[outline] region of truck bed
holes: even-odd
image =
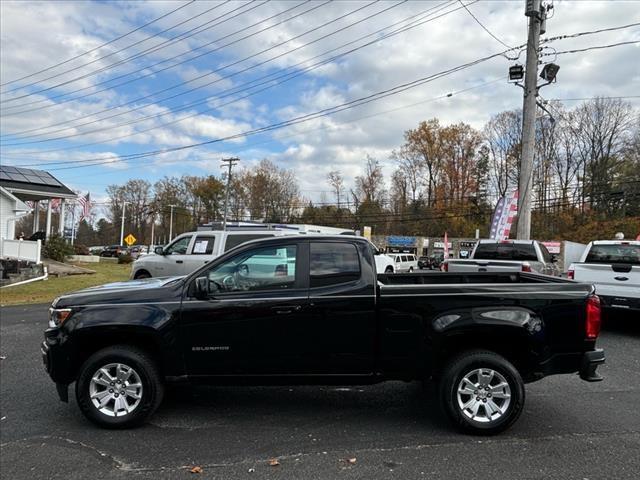
[[[497,284],[507,285],[516,284],[551,284],[556,287],[559,285],[569,285],[577,288],[579,284],[575,282],[557,277],[532,273],[518,272],[444,272],[434,271],[432,272],[409,273],[403,274],[378,274],[378,281],[383,285],[449,285],[472,284],[476,285]]]

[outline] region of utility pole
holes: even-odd
[[[169,243],[173,238],[172,232],[173,230],[173,209],[177,206],[173,204],[168,206],[170,206],[170,226],[169,239]]]
[[[517,223],[517,239],[530,239],[531,225],[531,208],[533,164],[535,145],[535,129],[536,101],[538,93],[537,80],[537,74],[539,51],[540,28],[545,15],[541,0],[525,0],[526,7],[525,14],[529,19],[529,24],[527,49],[525,75],[523,109],[522,147],[519,173]]]
[[[124,232],[125,212],[126,208],[125,210],[126,204],[129,203],[125,201],[123,204],[122,211],[121,226],[120,245],[123,246],[124,244]]]
[[[225,163],[228,168],[227,180],[225,197],[225,201],[223,223],[223,231],[226,231],[227,218],[231,180],[232,172],[232,167],[238,163],[240,159],[236,157],[232,157],[230,158],[223,158],[221,166],[225,166]]]

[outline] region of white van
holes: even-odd
[[[278,230],[234,230],[230,231],[201,231],[184,233],[178,236],[165,247],[157,247],[152,254],[141,256],[132,264],[131,279],[137,279],[156,277],[180,276],[189,274],[232,248],[248,241],[276,236],[289,235],[297,233]]]
[[[394,271],[397,273],[409,272],[410,273],[418,269],[418,262],[416,256],[412,254],[389,253],[388,256],[392,258],[395,266]]]

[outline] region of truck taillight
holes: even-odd
[[[448,266],[447,262],[443,262],[441,265],[441,271],[446,272],[448,272]]]
[[[586,313],[586,339],[596,339],[599,335],[601,324],[601,305],[599,297],[595,295],[590,295],[587,300]]]
[[[567,273],[567,278],[573,280],[575,277],[575,271],[573,269],[569,269]]]
[[[531,266],[528,264],[523,264],[522,267],[522,272],[527,272],[531,273],[532,271]]]

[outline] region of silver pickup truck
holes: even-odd
[[[533,272],[555,276],[559,276],[560,272],[556,262],[556,258],[552,256],[544,245],[534,240],[479,240],[472,252],[469,259],[445,259],[441,267],[443,271],[462,273],[479,272]]]
[[[568,271],[568,277],[577,281],[595,285],[597,293],[600,297],[604,307],[640,311],[640,241],[595,241],[588,244],[579,262],[571,265]]]

